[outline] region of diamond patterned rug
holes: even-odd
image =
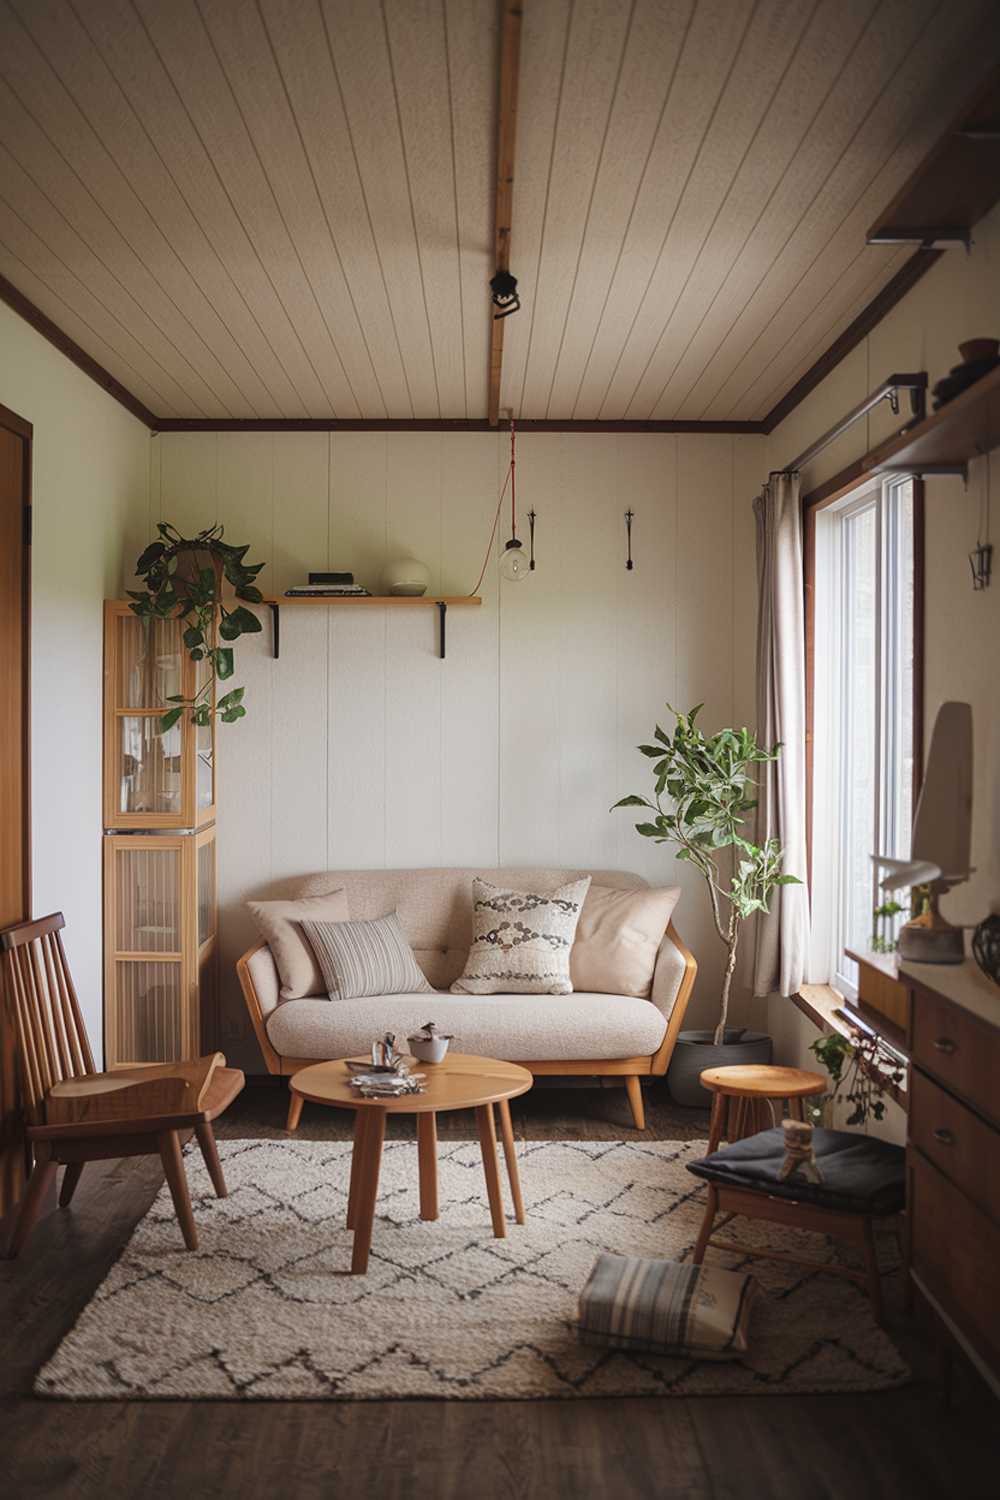
[[[386,1144],[369,1273],[349,1276],[351,1237],[344,1226],[350,1143],[259,1140],[219,1143],[231,1196],[216,1200],[197,1151],[185,1157],[202,1248],[185,1252],[166,1188],[161,1191],[110,1273],[35,1383],[38,1394],[71,1398],[376,1399],[394,1398],[519,1399],[875,1390],[903,1383],[909,1374],[901,1355],[874,1322],[864,1293],[846,1279],[755,1259],[751,1266],[762,1287],[751,1321],[751,1355],[743,1362],[717,1363],[606,1351],[577,1344],[574,1323],[579,1292],[600,1250],[686,1259],[700,1224],[705,1191],[683,1167],[706,1150],[700,1142],[527,1142],[518,1146],[528,1223],[509,1222],[507,1239],[492,1238],[478,1143],[453,1141],[440,1146],[440,1219],[430,1224],[420,1221],[415,1144],[405,1141]],[[745,1234],[817,1257],[818,1237],[742,1221]],[[880,1246],[884,1264],[899,1265],[892,1237]],[[738,1265],[737,1258],[710,1250],[718,1264]]]

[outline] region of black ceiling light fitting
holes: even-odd
[[[518,311],[521,305],[517,290],[517,280],[508,270],[498,270],[490,281],[492,304],[499,310],[494,313],[494,319],[504,318]]]

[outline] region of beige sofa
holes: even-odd
[[[694,983],[696,963],[671,926],[665,933],[657,957],[650,998],[581,992],[566,996],[522,995],[469,996],[446,993],[462,971],[472,938],[472,879],[476,874],[516,889],[548,889],[590,873],[595,883],[620,889],[646,885],[642,878],[629,872],[509,868],[471,869],[435,868],[431,869],[327,872],[304,881],[297,894],[305,897],[345,888],[352,918],[372,918],[396,909],[425,977],[441,993],[393,996],[334,1002],[318,997],[279,1002],[278,974],[268,944],[259,942],[238,960],[237,971],[263,1057],[271,1074],[290,1075],[316,1061],[368,1053],[374,1034],[390,1031],[405,1039],[429,1019],[454,1036],[461,1052],[519,1062],[538,1074],[623,1077],[636,1129],[644,1128],[640,1078],[665,1073]]]

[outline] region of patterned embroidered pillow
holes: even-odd
[[[718,1268],[601,1253],[579,1298],[579,1342],[639,1352],[682,1355],[709,1360],[737,1359],[747,1351],[749,1314],[758,1285],[751,1276]]]
[[[450,986],[453,993],[468,994],[520,993],[569,994],[573,992],[569,960],[578,920],[590,883],[590,876],[545,893],[506,890],[476,876],[473,881],[473,939],[463,975]]]
[[[397,916],[394,912],[376,919],[325,923],[304,921],[301,925],[313,949],[325,979],[331,1000],[434,992],[418,965]]]

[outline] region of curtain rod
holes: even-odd
[[[900,431],[923,420],[926,414],[927,372],[893,373],[862,401],[783,469],[771,473],[792,473],[800,470],[862,417],[884,400],[888,400],[894,415],[900,411],[899,391],[909,390],[912,419]]]

